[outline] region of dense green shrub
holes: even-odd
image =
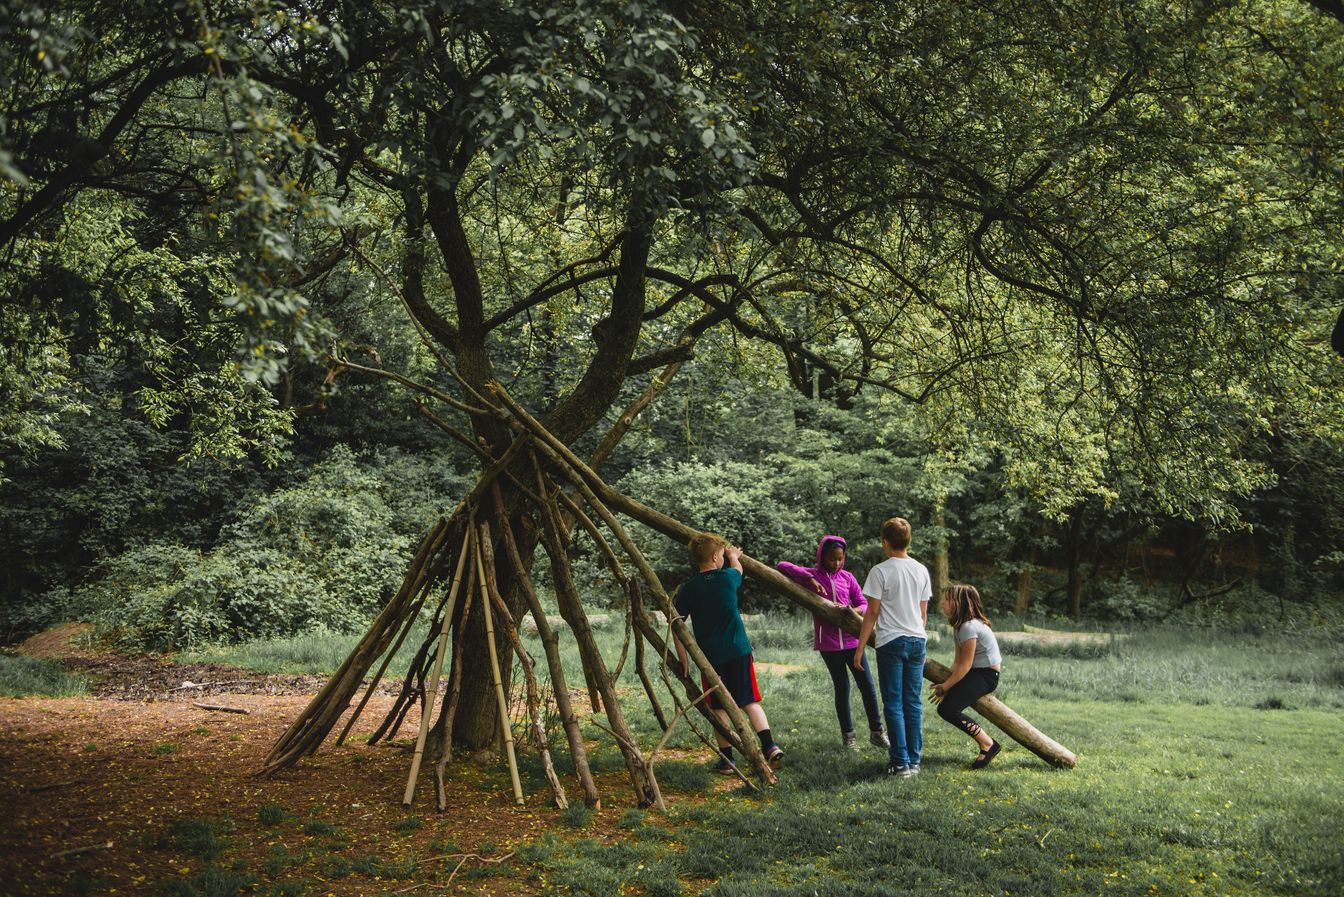
[[[397,587],[415,543],[436,511],[452,504],[463,483],[454,473],[436,473],[429,461],[389,451],[366,460],[339,446],[313,467],[306,479],[262,495],[238,512],[210,551],[166,540],[142,545],[104,563],[89,583],[67,594],[53,594],[53,601],[98,624],[100,630],[125,647],[175,651],[215,642],[294,634],[319,625],[338,631],[357,630]]]

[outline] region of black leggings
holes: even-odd
[[[862,700],[870,730],[882,731],[882,724],[872,678],[865,653],[862,663],[862,669],[856,669],[852,664],[854,648],[836,651],[819,651],[832,679],[837,717],[843,732],[848,733],[854,731],[850,707],[849,676],[853,676]]]
[[[981,731],[980,726],[961,712],[980,698],[994,691],[999,681],[999,672],[989,667],[973,668],[946,693],[938,707],[938,713],[940,717],[965,732],[968,736],[975,738]]]

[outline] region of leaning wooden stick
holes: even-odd
[[[403,799],[403,805],[409,807],[412,803],[428,734],[430,717],[437,703],[439,679],[450,635],[453,614],[471,541],[472,528],[469,524],[465,529],[458,560],[443,612],[438,645],[430,679],[423,697],[422,709],[415,751]]]
[[[543,608],[521,559],[521,554],[513,537],[501,491],[496,484],[494,489],[495,511],[501,538],[510,563],[519,574],[518,584],[535,622],[547,661],[556,707],[569,744],[575,771],[584,792],[584,801],[589,808],[598,809],[601,805],[600,795],[588,764],[586,748],[578,721],[569,698],[569,690],[558,644],[558,637],[548,622]]]
[[[513,742],[507,700],[503,687],[498,655],[494,640],[493,617],[491,610],[480,545],[474,544],[474,556],[477,567],[479,586],[486,630],[486,640],[500,716],[501,731],[504,741],[516,803],[522,805],[524,801]]]
[[[490,601],[497,612],[524,674],[526,700],[534,738],[546,777],[551,787],[557,807],[562,810],[568,808],[568,800],[554,767],[540,707],[540,690],[536,679],[533,660],[524,648],[511,612],[499,591],[494,573],[495,561],[487,523],[480,523],[480,548],[485,561],[486,580]]]

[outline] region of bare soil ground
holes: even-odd
[[[269,867],[247,894],[379,895],[392,893],[533,894],[540,885],[530,870],[499,859],[559,823],[547,790],[533,790],[523,807],[514,806],[507,773],[494,757],[455,762],[447,770],[447,812],[435,812],[432,771],[422,776],[413,809],[400,805],[418,718],[413,710],[396,745],[367,746],[364,738],[382,720],[394,697],[385,691],[374,696],[344,747],[329,741],[315,757],[269,778],[256,778],[266,753],[323,682],[317,677],[266,676],[216,665],[177,666],[161,659],[101,654],[75,648],[67,631],[24,646],[28,653],[61,657],[70,669],[91,675],[91,697],[68,699],[0,699],[0,804],[8,818],[0,830],[0,895],[163,894],[166,884],[198,874],[208,861],[175,846],[169,834],[175,820],[217,820],[225,833],[225,852],[215,862],[256,873]],[[609,837],[625,808],[628,787],[616,779],[602,783],[607,806],[583,836]],[[375,857],[387,868],[414,858],[419,867],[413,877],[394,881],[349,870],[349,858]],[[284,808],[285,821],[267,824],[258,814],[264,804]],[[245,715],[200,709],[196,703],[221,704],[248,711]]]

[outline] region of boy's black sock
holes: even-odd
[[[769,728],[757,732],[762,751],[767,753],[775,744],[771,731]]]
[[[733,755],[733,750],[731,746],[719,747],[719,753],[722,758],[731,762]]]

